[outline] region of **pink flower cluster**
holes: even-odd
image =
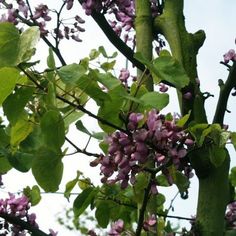
[[[125,228],[124,230],[124,221],[120,219],[115,222],[111,224],[111,229],[109,231],[107,235],[110,236],[119,236],[123,235],[122,232],[124,232]],[[96,232],[93,230],[89,230],[87,234],[91,236],[98,236]]]
[[[121,37],[123,31],[123,39],[126,44],[129,41],[131,41],[134,47],[135,43],[135,37],[132,31],[134,27],[135,11],[135,1],[133,0],[97,0],[84,0],[82,4],[83,8],[84,8],[87,15],[91,15],[93,11],[100,12],[104,14],[109,12],[109,20],[108,20],[111,26],[118,36]],[[153,17],[154,17],[160,14],[158,1],[156,0],[150,0],[152,12]]]
[[[16,25],[22,21],[18,16],[23,18],[38,26],[40,30],[42,36],[48,36],[49,32],[47,28],[47,22],[52,21],[52,16],[48,15],[53,12],[49,9],[47,5],[43,4],[36,6],[31,16],[28,4],[23,0],[17,0],[16,5],[11,4],[7,4],[7,12],[3,14],[0,19],[0,22],[10,22]],[[60,19],[59,27],[54,29],[52,33],[54,37],[55,37],[59,40],[64,39],[62,38],[70,39],[70,38],[78,42],[83,41],[79,37],[80,32],[84,32],[86,30],[80,25],[86,22],[79,16],[75,15],[73,24],[68,24],[63,20]],[[69,10],[73,7],[74,0],[65,0],[66,9]]]
[[[134,184],[136,180],[136,174],[144,170],[147,163],[154,160],[155,168],[163,165],[163,174],[168,176],[168,172],[164,165],[170,162],[178,169],[185,172],[186,176],[191,177],[189,166],[184,159],[187,153],[188,145],[192,145],[193,141],[188,136],[182,128],[176,126],[176,119],[171,120],[166,120],[164,115],[155,110],[151,110],[146,117],[142,114],[138,113],[130,113],[127,128],[128,132],[126,133],[118,131],[109,136],[106,141],[109,146],[107,155],[103,156],[99,159],[94,160],[91,164],[91,167],[101,163],[100,171],[103,176],[101,180],[104,183],[111,183],[121,182],[121,188],[125,188],[128,186],[128,182]],[[157,193],[156,187],[156,183],[153,182],[153,185],[151,189],[152,193]],[[116,173],[115,179],[112,177]]]
[[[59,38],[57,39],[61,39],[65,38],[69,40],[70,38],[78,42],[82,42],[81,37],[80,39],[79,35],[81,32],[85,32],[85,30],[82,26],[81,28],[81,24],[84,24],[85,22],[80,16],[76,15],[74,18],[75,21],[74,22],[72,27],[67,26],[72,24],[66,24],[66,22],[62,22],[62,29],[55,28],[54,31],[55,36]]]
[[[224,61],[225,63],[229,63],[229,61],[236,61],[236,54],[234,49],[230,49],[228,52],[223,55],[224,59]]]
[[[16,217],[28,223],[32,226],[36,228],[38,228],[38,224],[36,222],[36,217],[35,213],[33,213],[29,214],[30,203],[28,198],[24,195],[20,197],[16,197],[13,193],[9,193],[9,197],[5,199],[0,199],[0,217],[7,214],[7,215]],[[0,220],[0,235],[9,235],[10,231],[12,236],[24,236],[28,235],[27,231],[19,225],[10,225],[6,220],[2,220],[1,222]],[[53,236],[57,236],[57,232],[55,232],[51,229],[49,229],[49,235]]]
[[[157,224],[157,220],[155,215],[150,216],[145,222],[144,220],[143,227],[145,231],[152,231],[152,227],[153,227]]]
[[[226,227],[229,229],[236,229],[236,201],[233,201],[235,202],[230,202],[232,203],[228,204],[226,213],[225,217],[226,221]]]
[[[111,227],[110,231],[108,233],[109,236],[121,236],[121,234],[124,230],[124,224],[123,220],[119,220],[115,222],[114,222]]]
[[[28,211],[30,207],[29,199],[26,196],[22,195],[23,196],[16,198],[15,194],[9,194],[9,198],[5,199],[0,199],[0,214],[7,214],[18,217],[21,219],[26,221],[36,228],[38,228],[38,226],[35,220],[36,220],[36,215],[33,213],[29,214]],[[11,231],[13,236],[14,235],[19,235],[23,236],[26,235],[26,231],[19,226],[18,225],[14,225],[10,226],[7,222],[5,222],[1,224],[1,230],[4,230],[5,232],[6,233]]]
[[[130,81],[128,81],[131,77],[133,82],[137,80],[137,77],[135,76],[130,75],[130,73],[128,69],[122,68],[120,71],[120,73],[118,79],[121,81],[125,88],[128,88],[128,82]]]

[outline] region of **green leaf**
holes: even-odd
[[[109,204],[106,203],[108,202],[101,202],[97,207],[95,212],[95,216],[97,220],[99,226],[103,228],[106,228],[109,222],[110,216],[110,211]]]
[[[34,126],[34,128],[32,132],[20,143],[20,149],[22,152],[29,153],[33,153],[37,151],[42,145],[43,147],[43,139],[41,134],[41,130],[39,126],[37,125],[38,126]]]
[[[71,194],[71,192],[76,185],[78,181],[77,177],[76,179],[72,180],[68,182],[67,181],[66,188],[64,193],[64,197],[67,198],[68,201]]]
[[[62,117],[58,111],[54,110],[50,110],[44,114],[40,123],[41,130],[43,135],[43,139],[45,144],[46,145],[51,148],[52,148],[57,151],[58,150],[59,150],[64,143],[65,139],[65,131],[64,122]]]
[[[88,178],[83,178],[78,180],[78,184],[81,190],[83,190],[91,186],[91,180]]]
[[[97,133],[92,132],[92,133],[88,131],[86,127],[84,125],[81,120],[78,120],[75,125],[76,125],[76,128],[80,131],[88,135],[89,136],[93,137],[93,138],[101,140],[101,138],[102,140],[104,136],[104,132],[95,132]]]
[[[156,177],[157,185],[160,186],[166,187],[170,186],[170,185],[165,175],[161,174]]]
[[[96,80],[97,79],[93,77],[93,74],[88,74],[90,75],[85,75],[81,77],[80,78],[77,82],[77,86],[84,92],[91,97],[91,98],[95,100],[98,105],[104,104],[103,103],[103,102],[110,99],[109,95],[101,90],[103,89],[101,88],[100,88]]]
[[[227,154],[226,150],[224,148],[216,146],[217,145],[212,145],[210,148],[210,160],[212,164],[216,167],[217,167],[221,166],[225,159]]]
[[[188,85],[189,83],[189,78],[186,73],[186,72],[183,67],[176,59],[171,56],[168,56],[164,55],[166,56],[161,56],[155,59],[153,63],[154,67],[155,67],[155,71],[152,72],[163,81],[167,81],[172,84],[178,89],[180,89]]]
[[[16,66],[17,64],[17,60],[19,51],[20,37],[19,31],[13,24],[6,22],[2,23],[0,23],[0,67],[7,66]],[[0,87],[1,89],[1,84]],[[0,93],[1,95],[1,91]],[[0,103],[1,105],[1,101]]]
[[[109,90],[114,89],[115,87],[120,85],[122,83],[119,80],[110,73],[96,73],[97,78],[96,76],[98,82],[99,82]]]
[[[79,177],[81,174],[81,172],[77,171],[77,175],[76,178],[68,182],[67,181],[66,187],[64,192],[64,196],[67,198],[68,201],[71,194],[71,192],[76,185],[78,181]]]
[[[19,71],[13,68],[3,67],[5,68],[0,68],[0,106],[1,106],[3,102],[12,92],[16,84],[17,80],[20,76]]]
[[[142,172],[138,174],[136,178],[136,181],[134,185],[134,196],[135,194],[134,201],[138,204],[142,204],[143,200],[143,194],[148,183],[148,181],[147,174]]]
[[[40,31],[38,26],[33,26],[24,31],[20,36],[19,47],[19,52],[17,60],[17,64],[28,61],[34,54],[35,52],[35,47],[40,38]]]
[[[53,69],[55,69],[56,65],[55,67],[55,61],[52,48],[50,46],[49,50],[49,54],[47,58],[47,64],[48,68]]]
[[[228,142],[231,136],[231,132],[227,131],[223,131],[222,129],[222,132],[220,134],[219,147],[223,147],[221,148],[225,147],[226,143],[227,143],[227,140]]]
[[[113,69],[116,62],[114,59],[113,61],[109,62],[102,63],[101,66],[102,69],[107,72],[108,71]]]
[[[167,113],[165,116],[165,120],[168,121],[173,121],[173,115],[171,113]]]
[[[3,174],[7,173],[12,167],[8,160],[6,156],[1,154],[1,149],[0,152],[0,175]]]
[[[104,47],[102,46],[100,46],[98,50],[103,56],[104,57],[110,59],[115,58],[118,54],[119,53],[115,52],[110,56],[108,56],[106,52]]]
[[[92,137],[99,140],[103,140],[105,135],[106,135],[105,132],[92,132]]]
[[[205,132],[203,136],[203,134],[203,131],[210,127],[210,125],[208,124],[196,124],[192,126],[189,129],[189,130],[191,134],[194,138],[194,139],[199,146],[202,146],[203,142],[204,142],[205,136],[204,135],[208,135],[207,134],[207,132]]]
[[[29,101],[33,94],[34,90],[34,88],[28,87],[22,87],[18,89],[17,89],[14,94],[9,95],[4,102],[3,105],[4,114],[6,115],[8,120],[11,124],[15,124],[19,118],[22,114],[27,103]]]
[[[182,193],[183,193],[187,191],[189,187],[190,183],[189,179],[182,173],[180,171],[176,171],[175,173],[174,182],[178,188],[181,194]]]
[[[10,141],[10,137],[7,135],[5,130],[4,127],[0,127],[0,148],[4,148],[8,146]]]
[[[98,50],[94,49],[92,49],[89,54],[90,61],[91,60],[93,60],[97,58],[100,54],[100,52]]]
[[[74,85],[76,85],[80,78],[86,73],[87,69],[83,66],[79,64],[73,63],[74,64],[67,65],[60,68],[57,72],[61,79],[65,84]]]
[[[148,91],[145,86],[146,85],[141,85],[137,82],[133,82],[135,83],[132,83],[130,90],[130,95],[134,97],[139,98],[141,97],[148,92]]]
[[[142,105],[145,103],[143,101],[138,98],[132,96],[128,94],[129,95],[126,94],[122,96],[124,98],[128,100],[138,104],[138,105]]]
[[[166,53],[161,55],[157,58],[151,63],[150,61],[143,57],[143,56],[140,52],[136,52],[138,53],[135,53],[135,58],[144,64],[151,72],[154,78],[155,83],[159,83],[162,81],[166,81],[170,83],[178,89],[180,89],[188,85],[189,83],[189,79],[182,65],[174,58]]]
[[[171,56],[170,52],[169,51],[164,49],[165,50],[161,50],[160,52],[160,56]]]
[[[106,154],[108,152],[108,148],[109,146],[105,141],[101,141],[99,144],[100,149]]]
[[[224,235],[225,236],[235,236],[236,234],[236,230],[235,229],[233,230],[227,230]]]
[[[189,113],[180,118],[177,122],[177,126],[180,127],[184,127],[184,126],[188,120],[190,116],[191,112],[189,112]]]
[[[75,217],[79,217],[93,201],[98,191],[96,188],[90,187],[84,190],[78,195],[73,204],[73,209],[75,216]]]
[[[62,156],[61,152],[56,152],[50,148],[45,146],[46,147],[41,147],[35,154],[32,165],[32,172],[38,184],[47,192],[55,192],[58,190],[60,182],[61,182],[63,171],[63,164],[61,160]]]
[[[104,120],[108,120],[109,122],[121,127],[122,125],[122,121],[119,116],[122,107],[124,103],[124,99],[123,97],[127,95],[127,93],[122,85],[121,85],[119,86],[118,86],[108,92],[110,98],[109,100],[105,100],[104,102],[99,109],[98,114],[98,116],[104,119]],[[106,132],[109,133],[114,131],[115,129],[107,125],[101,124],[103,123],[99,122],[99,126]]]
[[[76,128],[80,131],[90,136],[92,136],[92,135],[83,124],[81,120],[78,120],[75,125],[76,125]]]
[[[55,109],[57,105],[56,102],[57,102],[56,99],[56,91],[55,84],[53,82],[49,81],[47,87],[47,95],[45,95],[45,102],[48,109]]]
[[[236,132],[231,132],[230,139],[231,137],[231,141],[233,145],[235,150],[236,150]]]
[[[215,145],[219,146],[220,144],[222,129],[220,125],[218,124],[211,124],[208,128],[203,131],[202,136],[200,140],[201,143],[203,143],[206,137],[210,137],[214,142]]]
[[[99,86],[96,80],[96,74],[95,74],[92,69],[88,75],[86,75],[87,69],[83,66],[79,64],[73,64],[62,67],[58,71],[58,73],[60,77],[63,82],[64,83],[68,85],[77,86],[81,91],[85,93],[95,100],[99,106],[104,100],[108,100],[109,98],[108,94],[102,91],[102,90]]]
[[[70,111],[64,115],[63,120],[64,118],[65,129],[68,129],[70,125],[71,124],[78,120],[79,119],[84,115],[84,113],[80,111]]]
[[[40,202],[41,198],[40,190],[38,186],[36,185],[35,184],[32,188],[32,190],[28,185],[27,187],[23,189],[23,193],[29,200],[32,206],[34,206],[38,204]]]
[[[236,186],[236,167],[233,167],[231,170],[231,171],[229,178],[231,183],[235,188]]]
[[[11,128],[10,133],[10,143],[12,147],[17,147],[22,141],[26,139],[29,134],[33,131],[33,124],[32,122],[28,120],[28,118],[26,114],[23,114],[18,120]]]
[[[157,207],[159,207],[163,205],[165,203],[166,199],[164,195],[160,193],[158,193],[156,197],[156,201]]]
[[[32,165],[32,160],[33,162],[34,155],[29,153],[24,153],[17,151],[17,152],[9,154],[8,156],[8,160],[11,165],[17,170],[21,172],[28,172],[30,169]]]
[[[164,93],[152,92],[147,92],[147,93],[143,95],[140,99],[143,103],[144,108],[146,109],[150,109],[154,108],[160,110],[167,106],[169,102],[169,95]]]

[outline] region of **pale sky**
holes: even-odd
[[[236,30],[235,26],[236,18],[236,0],[230,0],[225,1],[221,0],[209,1],[203,0],[185,0],[185,13],[187,29],[192,33],[200,29],[205,30],[207,37],[204,46],[200,49],[198,59],[199,77],[201,81],[202,91],[209,91],[216,97],[207,99],[206,106],[209,111],[208,116],[210,122],[212,119],[214,108],[217,101],[218,88],[217,84],[218,79],[225,79],[227,75],[226,67],[218,63],[223,59],[223,54],[232,48],[236,48],[234,42],[236,35]],[[86,32],[80,35],[85,43],[75,43],[72,41],[65,41],[63,44],[63,53],[68,63],[79,62],[80,58],[88,55],[91,48],[98,48],[101,44],[105,47],[107,51],[114,52],[115,50],[95,24],[91,19],[86,18]],[[43,196],[44,200],[36,207],[31,210],[37,213],[38,222],[41,228],[47,232],[48,227],[59,231],[59,236],[68,235],[78,235],[78,233],[66,232],[55,223],[55,214],[60,211],[67,202],[63,197],[57,194],[48,194]],[[86,177],[91,177],[96,183],[99,183],[98,171],[90,168],[87,160],[92,160],[85,156],[77,155],[78,156],[65,158],[65,171],[63,183],[60,185],[63,192],[65,183],[75,177],[77,168],[85,172]],[[175,203],[175,210],[174,214],[189,217],[195,214],[195,209],[197,197],[197,180],[191,186],[188,200],[184,201],[177,199]],[[23,174],[13,171],[3,179],[7,187],[5,191],[15,192],[20,190],[25,186],[34,184],[31,174]],[[234,121],[236,114],[234,110],[235,98],[231,97],[228,109],[233,112],[227,115],[226,120],[229,125],[231,130],[236,131],[236,125]],[[76,143],[80,144],[85,140],[72,129],[70,133],[70,138]],[[41,50],[43,44],[39,44],[40,48],[36,56],[45,58],[45,50]],[[175,102],[171,102],[168,112],[174,112],[177,105]],[[176,194],[176,189],[174,186],[168,195],[169,200]],[[117,64],[121,67],[125,66],[125,61],[122,61],[122,56]],[[91,131],[96,128],[95,122],[91,120]],[[233,159],[235,155],[235,151],[230,147]],[[50,1],[51,5],[58,1]],[[96,150],[94,143],[92,147]],[[91,173],[95,173],[92,177]]]

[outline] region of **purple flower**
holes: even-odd
[[[55,230],[49,229],[50,235],[53,236],[57,236],[58,232],[53,231]]]
[[[67,10],[70,10],[73,6],[74,0],[67,0],[66,2],[66,6]]]
[[[119,78],[121,82],[127,83],[127,81],[130,75],[130,72],[126,69],[124,68],[120,70],[120,73]]]
[[[158,85],[160,86],[159,90],[160,92],[164,92],[163,93],[168,91],[168,87],[164,84],[162,83]]]
[[[145,231],[151,231],[151,228],[156,225],[157,222],[156,217],[157,216],[154,215],[150,216],[145,222],[144,220],[143,227]]]
[[[184,94],[183,97],[184,99],[189,100],[192,98],[192,93],[190,92],[188,92]]]
[[[117,131],[107,137],[105,141],[108,145],[108,152],[107,156],[103,156],[95,160],[94,166],[99,162],[101,165],[100,170],[103,175],[102,182],[111,184],[116,182],[120,182],[122,188],[126,188],[129,183],[134,184],[136,179],[136,174],[144,170],[144,168],[148,161],[155,161],[155,167],[159,167],[168,161],[170,161],[176,169],[184,173],[189,179],[191,176],[191,169],[186,161],[184,157],[186,156],[188,147],[191,147],[194,143],[189,134],[184,131],[181,127],[177,127],[176,123],[180,117],[178,116],[173,116],[172,120],[166,119],[166,117],[155,110],[150,110],[144,120],[144,115],[140,113],[130,113],[128,120],[128,127],[129,135],[123,132]],[[168,170],[163,167],[162,171],[169,183],[173,184],[173,179]],[[151,193],[156,194],[157,192],[156,183],[153,183]],[[112,181],[110,178],[113,174],[117,176]],[[132,124],[132,130],[130,128]]]
[[[93,230],[89,230],[88,233],[89,236],[97,236],[96,232]]]
[[[228,63],[230,60],[235,61],[236,61],[236,54],[234,49],[230,49],[228,52],[223,55],[224,61],[226,63]]]
[[[129,118],[128,129],[131,130],[131,131],[136,129],[138,125],[139,122],[144,118],[143,114],[139,113],[131,113],[129,116]]]
[[[25,18],[29,17],[28,16],[29,7],[26,5],[24,1],[20,0],[18,2],[17,0],[18,6],[19,13],[20,12],[22,12]]]
[[[50,18],[52,17],[48,16],[49,10],[47,5],[41,4],[39,5],[37,5],[39,6],[35,8],[35,10],[34,14],[32,18],[35,20],[40,19],[38,18],[42,18],[46,21],[50,21],[52,19]]]
[[[121,234],[124,230],[124,224],[123,220],[119,219],[119,220],[113,223],[111,227],[111,229],[108,233],[109,236],[120,236]]]

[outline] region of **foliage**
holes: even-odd
[[[40,204],[41,195],[40,191],[56,193],[63,177],[64,163],[69,155],[67,146],[72,146],[75,150],[74,154],[82,154],[94,157],[90,167],[100,166],[101,184],[96,186],[78,170],[76,177],[65,185],[64,197],[70,200],[74,189],[79,186],[80,190],[73,201],[73,208],[68,211],[67,218],[73,220],[74,227],[66,226],[70,229],[75,228],[83,234],[97,235],[98,231],[111,235],[175,235],[177,231],[184,235],[233,235],[235,231],[235,201],[236,171],[234,166],[229,175],[229,164],[230,158],[226,145],[230,142],[236,148],[236,132],[228,131],[224,123],[224,118],[230,93],[235,96],[236,80],[236,53],[232,48],[224,56],[223,64],[228,68],[229,74],[225,82],[219,80],[220,94],[213,121],[208,123],[204,103],[207,97],[202,93],[197,73],[196,57],[205,37],[203,30],[191,35],[186,31],[183,13],[183,0],[172,1],[126,0],[106,1],[82,0],[78,1],[87,14],[93,18],[116,48],[138,69],[137,76],[132,76],[128,68],[122,68],[118,77],[114,72],[118,53],[109,54],[103,46],[91,50],[88,56],[70,64],[66,63],[60,49],[61,42],[65,39],[81,42],[80,35],[85,29],[81,26],[86,22],[78,15],[74,16],[69,25],[63,17],[64,10],[69,11],[78,7],[73,0],[63,0],[60,7],[54,11],[44,4],[34,7],[27,1],[20,0],[13,3],[4,0],[0,2],[3,13],[0,25],[0,104],[4,113],[0,125],[0,186],[3,178],[12,169],[22,172],[31,171],[38,185],[24,188],[22,197],[16,198],[12,193],[7,200],[0,199],[0,216],[3,220],[0,226],[4,235],[12,231],[13,235],[25,235],[27,231],[34,235],[58,235],[51,228],[47,234],[40,230],[35,220],[36,215],[28,214],[29,207]],[[168,215],[171,208],[165,209],[165,196],[161,192],[163,187],[177,186],[178,191],[183,199],[188,198],[188,190],[194,172],[199,180],[199,196],[196,218],[187,218]],[[41,73],[37,68],[39,61],[32,60],[39,40],[44,41],[48,47],[47,66]],[[169,103],[169,96],[167,92],[170,86],[178,92],[181,114],[163,114],[163,110]],[[68,132],[74,125],[80,133],[88,136],[88,143],[83,149],[69,139]],[[175,229],[167,218],[175,218],[191,221],[192,227],[188,232],[184,228]],[[99,126],[98,130],[90,132],[90,124],[81,120],[84,115],[93,118]],[[95,139],[100,147],[99,153],[89,152],[87,147],[91,139]],[[82,217],[95,223],[96,229],[88,228]],[[91,109],[88,103],[92,100],[98,109]],[[156,44],[157,57],[154,56],[153,40]],[[166,41],[170,47],[170,52],[164,49]],[[48,22],[56,26],[50,31]],[[67,225],[60,217],[58,222]],[[93,216],[86,214],[90,208]]]

